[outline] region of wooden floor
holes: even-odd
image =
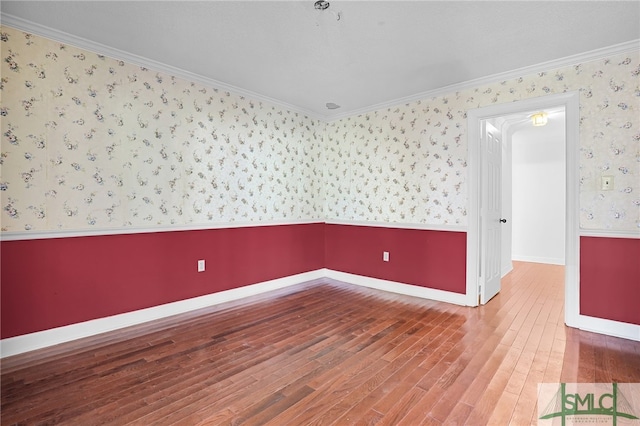
[[[516,269],[503,280],[501,293],[485,307],[469,308],[399,296],[326,280],[263,296],[129,329],[4,359],[2,363],[1,424],[96,424],[181,425],[212,424],[327,425],[331,424],[430,425],[536,424],[536,385],[541,382],[640,382],[640,343],[566,328],[563,324],[563,267],[517,262]]]

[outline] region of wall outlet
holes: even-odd
[[[383,261],[385,262],[389,262],[389,252],[385,251],[383,253]]]
[[[205,260],[198,260],[197,265],[197,271],[200,272],[204,272],[205,270]]]

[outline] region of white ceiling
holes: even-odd
[[[640,1],[358,1],[330,0],[331,6],[322,12],[314,8],[314,0],[295,1],[1,1],[3,23],[44,30],[42,35],[65,33],[94,43],[97,50],[116,49],[143,62],[161,63],[220,85],[271,100],[318,118],[330,119],[364,111],[448,86],[492,76],[631,41],[640,39]],[[341,105],[336,111],[325,108],[328,101]]]

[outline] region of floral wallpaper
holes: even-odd
[[[68,46],[3,26],[1,33],[2,59],[1,105],[2,135],[0,167],[1,223],[3,231],[46,230],[196,224],[216,222],[315,219],[322,218],[321,157],[321,138],[317,121],[293,112]]]
[[[326,123],[278,107],[119,61],[2,26],[1,100],[0,219],[2,231],[67,230],[283,220],[351,220],[436,225],[467,225],[467,156],[466,113],[468,109],[568,91],[580,91],[581,112],[580,203],[582,228],[630,231],[640,229],[640,54],[624,54],[427,99]],[[614,176],[614,191],[600,191],[597,185],[602,174]]]
[[[640,229],[640,60],[637,52],[527,76],[393,107],[345,119],[328,124],[325,137],[324,214],[327,219],[430,224],[435,225],[467,225],[467,110],[480,107],[569,91],[580,91],[580,226],[585,229],[632,231]],[[601,175],[614,175],[614,191],[599,191],[599,185]]]

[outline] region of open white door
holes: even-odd
[[[479,288],[484,279],[480,279],[480,267],[484,278],[486,265],[485,254],[481,255],[481,245],[480,232],[488,232],[482,228],[480,204],[483,196],[481,189],[484,170],[483,162],[482,139],[486,132],[481,123],[486,120],[517,113],[523,113],[542,110],[561,106],[565,108],[566,132],[566,218],[565,293],[565,322],[568,326],[579,328],[583,325],[588,329],[592,323],[587,324],[587,319],[582,318],[579,312],[580,300],[580,281],[579,277],[580,253],[580,240],[579,225],[580,215],[579,200],[580,188],[579,179],[580,135],[580,93],[576,91],[492,105],[468,111],[469,192],[469,222],[467,236],[467,262],[466,303],[470,306],[477,306],[479,300],[489,300]]]
[[[482,175],[480,205],[480,238],[481,244],[480,267],[480,303],[485,304],[499,292],[501,287],[501,227],[503,219],[501,219],[502,206],[501,201],[501,171],[502,153],[501,132],[484,119],[482,125],[481,149],[482,161]]]

